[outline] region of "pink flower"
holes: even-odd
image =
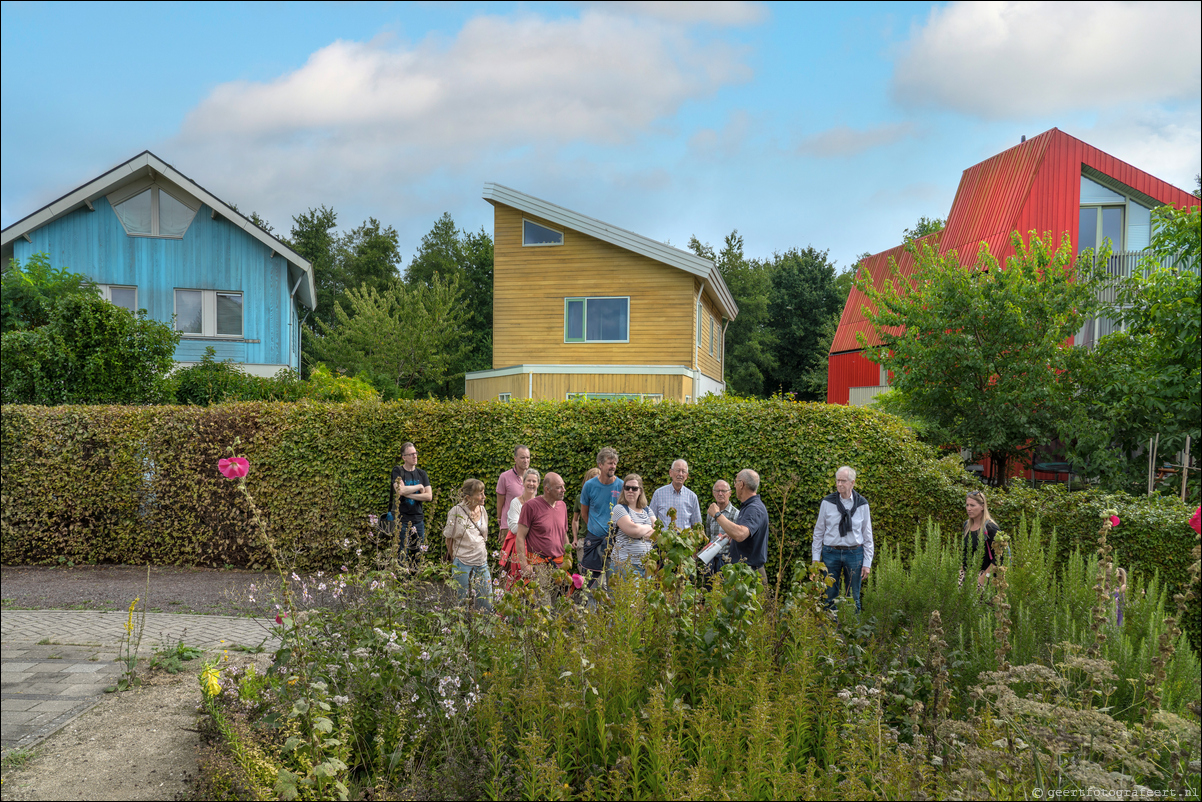
[[[583,579],[580,574],[573,573],[571,576],[572,583],[577,590],[581,589],[583,585]]]
[[[283,616],[277,614],[275,620],[278,626],[279,625],[283,625],[284,621],[284,617],[281,617]]]
[[[1110,518],[1110,522],[1113,528],[1117,528],[1120,524],[1120,518],[1113,514]]]
[[[238,457],[220,459],[218,463],[218,470],[227,478],[240,478],[246,476],[249,471],[249,463],[247,459]]]

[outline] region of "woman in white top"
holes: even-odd
[[[523,474],[523,491],[521,495],[512,499],[507,512],[507,520],[509,531],[517,531],[522,506],[538,494],[540,479],[540,473],[531,467]]]
[[[656,519],[648,504],[641,477],[636,474],[628,474],[624,480],[620,502],[612,508],[611,521],[618,529],[616,541],[613,548],[614,562],[619,573],[629,569],[640,576],[645,576],[643,557],[653,548],[654,523]]]
[[[459,586],[459,598],[464,601],[473,593],[477,605],[491,610],[491,578],[487,562],[487,546],[488,518],[485,503],[485,488],[483,482],[473,478],[465,481],[460,489],[460,502],[449,511],[443,535],[453,562],[453,575]]]

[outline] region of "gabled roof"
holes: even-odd
[[[314,277],[312,265],[280,240],[257,226],[236,210],[147,150],[55,200],[6,228],[0,234],[0,256],[6,266],[13,253],[13,241],[63,216],[81,208],[90,208],[93,201],[121,187],[147,177],[173,184],[210,207],[213,211],[263,244],[275,254],[281,256],[301,275],[302,281],[297,291],[301,302],[310,309],[315,307],[316,298]]]
[[[482,197],[491,203],[499,203],[542,218],[700,277],[709,288],[711,296],[716,300],[724,316],[730,320],[737,316],[738,308],[718,269],[712,261],[664,244],[621,228],[575,212],[543,200],[495,183],[485,183]]]

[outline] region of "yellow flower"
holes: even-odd
[[[217,696],[221,691],[221,686],[219,680],[220,672],[215,666],[209,665],[203,670],[200,677],[200,681],[202,689],[206,696]]]
[[[133,618],[135,609],[141,597],[135,597],[129,608],[129,612],[125,629],[128,634],[132,634],[133,624]]]

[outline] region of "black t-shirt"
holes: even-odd
[[[967,570],[969,554],[970,550],[975,553],[979,548],[982,554],[981,571],[988,569],[990,565],[996,563],[1000,564],[1000,560],[995,550],[994,539],[998,531],[997,525],[992,521],[986,521],[985,526],[985,536],[984,543],[980,544],[980,530],[968,530],[969,523],[965,523],[964,528],[962,562],[962,567]]]
[[[392,471],[390,485],[390,502],[389,509],[391,510],[393,501],[397,501],[397,514],[399,518],[410,520],[423,519],[423,502],[415,500],[407,496],[395,497],[395,484],[398,477],[405,486],[429,486],[430,482],[425,471],[419,468],[409,471],[400,466],[396,466]]]
[[[741,504],[737,523],[750,529],[749,536],[741,542],[733,542],[730,554],[731,562],[745,562],[755,569],[766,564],[769,521],[768,514],[761,497],[757,494]]]

